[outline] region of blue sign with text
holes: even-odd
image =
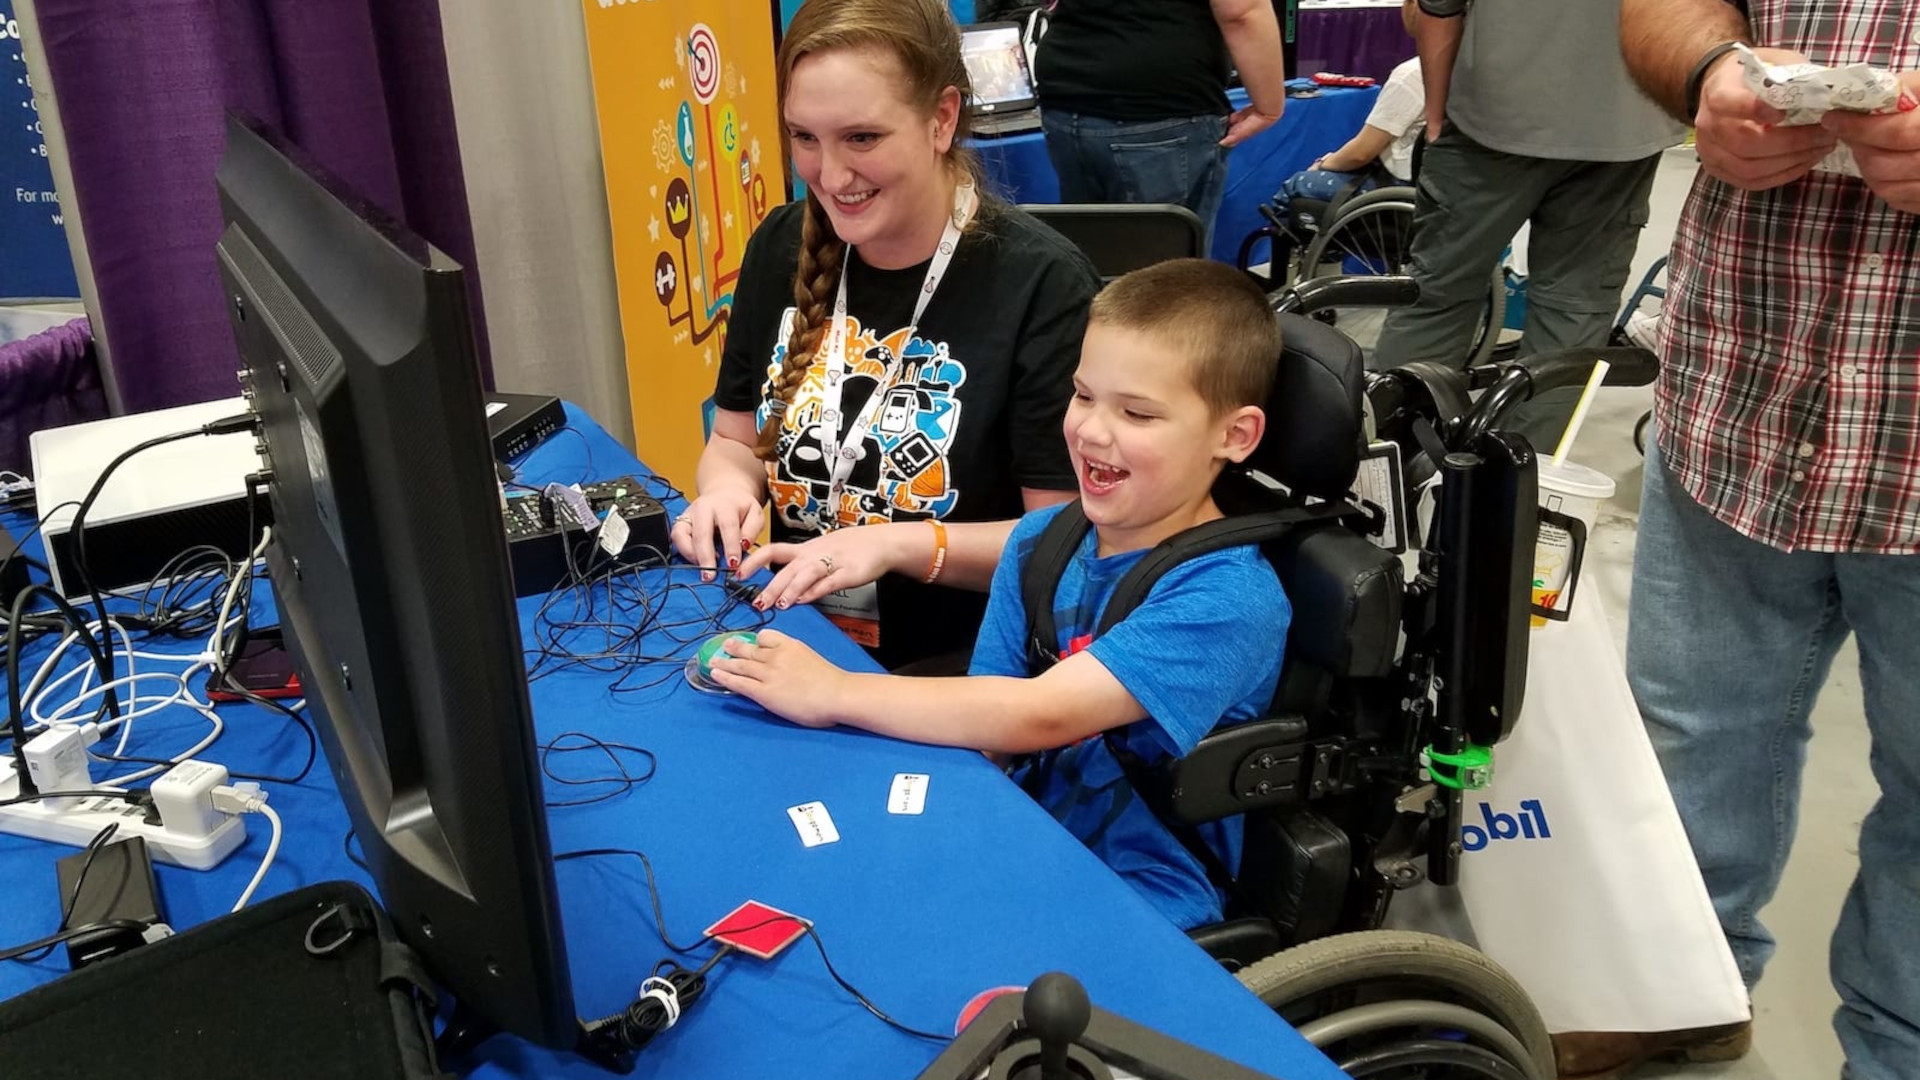
[[[54,186],[12,0],[0,0],[0,299],[79,297],[79,291],[63,226],[62,209]]]

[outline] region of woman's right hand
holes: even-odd
[[[723,487],[695,498],[671,525],[673,547],[687,561],[700,568],[703,581],[712,581],[717,569],[737,570],[745,543],[758,535],[766,523],[762,496],[745,488]]]

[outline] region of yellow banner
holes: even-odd
[[[713,390],[745,241],[770,210],[784,201],[780,131],[775,89],[771,6],[765,0],[583,0],[606,181],[637,450],[649,466],[690,491],[703,439],[702,407]]]

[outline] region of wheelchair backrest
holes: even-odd
[[[1392,672],[1398,646],[1404,584],[1400,560],[1338,522],[1309,524],[1287,530],[1262,545],[1293,607],[1286,658],[1275,703],[1276,711],[1312,717],[1326,705],[1335,681],[1384,677]],[[1244,514],[1309,499],[1343,501],[1351,489],[1366,447],[1363,409],[1364,356],[1358,344],[1339,330],[1303,316],[1280,314],[1283,348],[1267,410],[1267,434],[1241,470],[1224,475],[1214,494],[1225,513]],[[1277,492],[1254,474],[1264,475],[1286,489]]]

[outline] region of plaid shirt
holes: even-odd
[[[1745,193],[1701,173],[1687,201],[1672,253],[1661,343],[1663,366],[1657,401],[1662,456],[1689,493],[1718,518],[1750,538],[1786,550],[1920,554],[1920,218],[1891,209],[1856,178],[1820,171],[1772,192]],[[1920,69],[1920,4],[1905,0],[1751,0],[1753,36],[1760,44],[1797,50],[1828,66],[1863,62],[1897,71]]]

